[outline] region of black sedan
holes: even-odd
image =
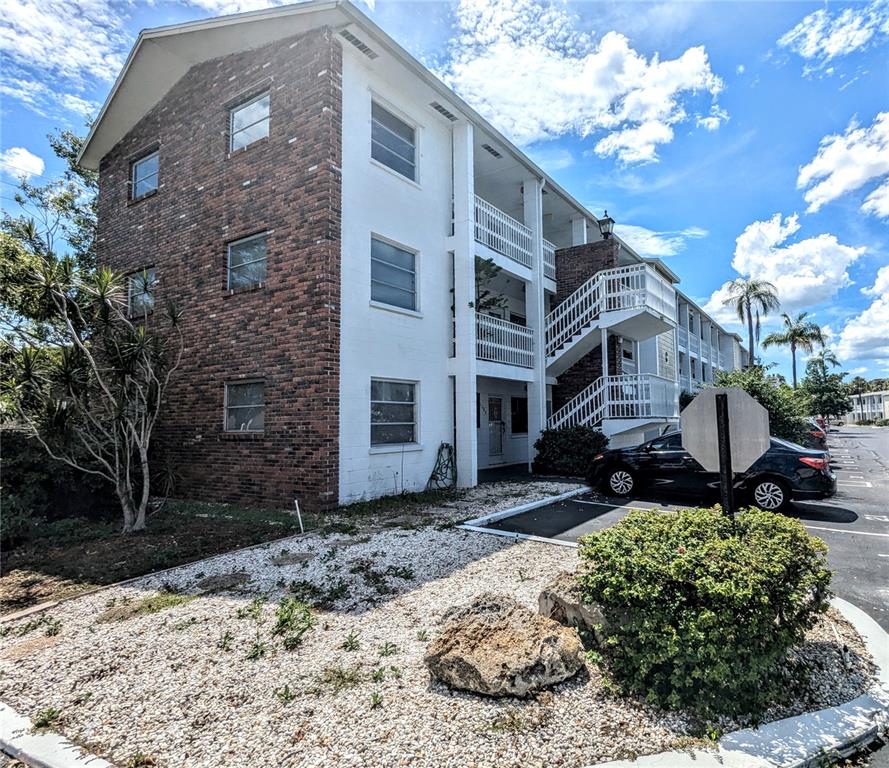
[[[674,431],[637,446],[608,450],[595,457],[591,470],[591,481],[606,493],[619,496],[628,496],[643,489],[655,493],[681,494],[716,501],[719,496],[719,477],[717,473],[708,472],[682,448],[680,431]],[[822,451],[807,448],[773,437],[770,448],[746,472],[736,475],[736,487],[748,501],[765,510],[780,511],[792,499],[820,499],[832,496],[836,490],[836,477],[829,469],[829,455]]]

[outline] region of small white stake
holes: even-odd
[[[298,499],[294,498],[294,502],[297,515],[301,533],[304,533],[304,529],[303,522],[301,516]]]

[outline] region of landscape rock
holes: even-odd
[[[485,592],[467,606],[448,612],[445,616],[446,623],[441,633],[428,647],[424,661],[433,677],[451,687],[496,697],[507,696],[525,697],[539,690],[559,683],[575,675],[583,665],[584,651],[576,632],[556,622],[532,612],[509,597]]]
[[[600,631],[596,628],[604,622],[602,613],[598,606],[583,602],[576,574],[571,572],[564,571],[543,588],[538,599],[538,611],[540,615],[567,626],[579,628],[595,637],[597,641],[601,641]]]

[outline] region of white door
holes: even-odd
[[[502,403],[502,398],[498,397],[489,397],[488,402],[489,456],[501,456],[503,453],[503,435],[505,428],[505,424],[503,420]]]

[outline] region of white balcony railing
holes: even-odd
[[[529,228],[476,195],[475,200],[475,240],[526,267],[532,267],[532,233]]]
[[[478,359],[528,368],[532,368],[534,364],[533,345],[533,332],[525,327],[502,319],[481,314],[476,314],[476,343]]]
[[[556,276],[555,245],[544,239],[543,244],[544,270],[544,276],[549,279],[555,280]]]
[[[675,292],[671,285],[650,266],[643,263],[599,271],[546,316],[546,352],[548,357],[553,356],[576,335],[580,333],[602,313],[630,309],[650,309],[663,315],[675,323]]]
[[[678,330],[678,344],[688,350],[688,339],[689,338],[687,329],[679,327]]]
[[[599,378],[553,414],[549,421],[549,427],[553,429],[581,425],[594,426],[606,419],[678,418],[678,389],[675,381],[650,374],[633,374]]]

